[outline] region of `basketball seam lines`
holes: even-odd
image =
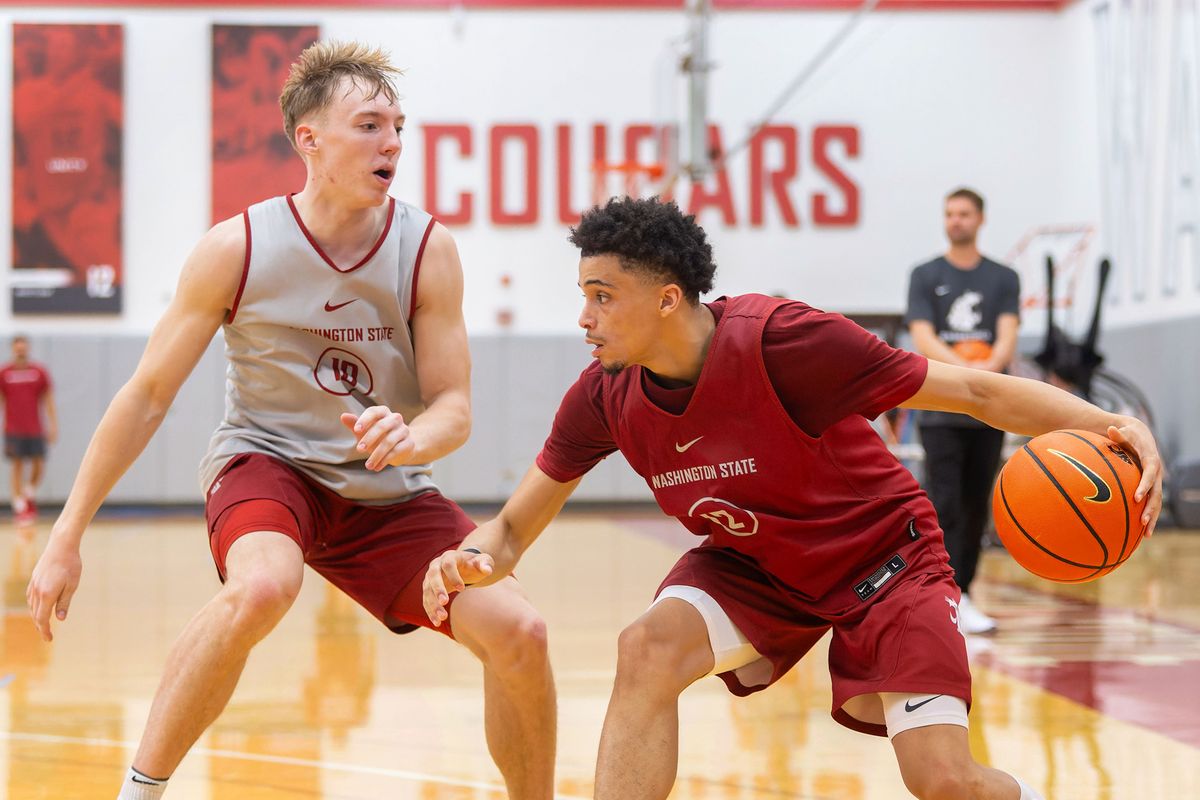
[[[1057,561],[1084,569],[1094,571],[1085,581],[1094,578],[1104,567],[1076,562],[1062,556],[1050,550],[1043,545],[1024,528],[1018,520],[1007,498],[1007,494],[1004,487],[1004,477],[1002,474],[999,487],[1002,501],[1010,519],[1026,539],[1036,548]]]
[[[1130,532],[1129,527],[1129,511],[1128,502],[1122,482],[1114,467],[1101,450],[1091,441],[1077,434],[1066,431],[1065,433],[1078,439],[1086,444],[1094,450],[1109,469],[1118,486],[1124,509],[1125,530],[1118,560],[1120,562],[1125,558],[1125,550],[1128,544]]]
[[[1108,567],[1108,561],[1109,551],[1106,542],[1096,532],[1094,528],[1052,472],[1027,444],[1022,447],[1033,460],[1083,523],[1085,527],[1100,546],[1103,554],[1102,562],[1103,566],[1096,569],[1097,573]]]
[[[1095,577],[1095,574],[1107,568],[1103,567],[1098,568],[1094,565],[1075,562],[1049,550],[1028,533],[1017,519],[1007,499],[1002,475],[1000,483],[1001,498],[1009,517],[1023,535],[1037,548],[1049,556],[1063,563],[1083,569],[1094,570],[1093,575],[1086,578],[1063,581],[1055,578],[1058,582],[1085,582]]]

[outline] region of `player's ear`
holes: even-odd
[[[671,283],[663,286],[660,292],[660,315],[664,317],[673,312],[681,305],[684,300],[684,296],[682,290],[677,284]]]
[[[312,155],[316,152],[317,146],[317,140],[316,133],[313,128],[307,125],[298,125],[295,130],[294,139],[294,145],[299,152],[303,155]]]

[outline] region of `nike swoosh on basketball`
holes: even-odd
[[[679,454],[685,452],[701,439],[704,438],[703,435],[698,437],[683,445],[676,443],[675,448]]]
[[[327,312],[331,312],[341,308],[354,302],[359,298],[353,298],[353,299],[337,304],[333,304],[328,300],[323,309]]]
[[[1112,491],[1105,481],[1094,471],[1072,456],[1048,447],[1049,452],[1065,460],[1091,482],[1096,490],[1094,496],[1083,498],[1088,501],[1098,503],[1106,503],[1112,498]]]
[[[936,695],[913,705],[910,700],[905,702],[905,711],[910,713],[942,696],[943,695]]]

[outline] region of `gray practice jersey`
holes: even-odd
[[[223,327],[227,360],[225,417],[213,435],[200,469],[201,485],[206,490],[232,456],[250,451],[278,457],[347,499],[371,503],[394,502],[434,487],[429,465],[390,467],[375,473],[364,468],[366,455],[357,451],[355,436],[339,421],[342,413],[360,414],[367,405],[383,404],[410,420],[422,411],[410,325],[422,252],[434,222],[428,213],[391,199],[387,225],[372,250],[356,265],[335,265],[306,230],[290,197],[277,197],[250,207],[245,213],[247,252],[242,286]]]

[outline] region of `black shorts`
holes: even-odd
[[[11,460],[22,459],[43,458],[46,452],[45,437],[34,436],[6,435],[4,452],[6,457]]]

